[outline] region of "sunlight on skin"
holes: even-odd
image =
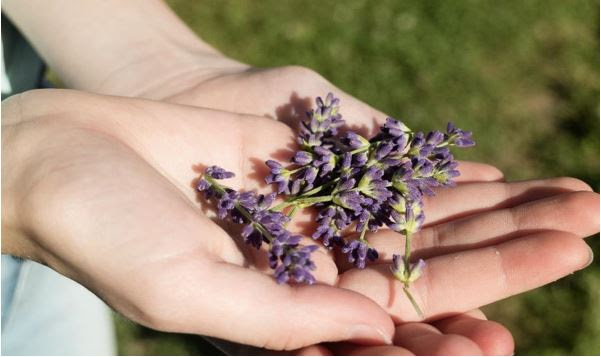
[[[49,90],[29,93],[3,104],[3,117],[7,118],[3,133],[20,148],[2,164],[17,167],[23,157],[35,157],[27,167],[6,178],[4,198],[31,208],[21,223],[32,227],[40,244],[48,248],[30,254],[89,287],[129,318],[161,330],[199,333],[272,348],[294,348],[325,340],[353,339],[374,342],[393,332],[386,315],[372,301],[350,291],[321,286],[291,288],[276,285],[270,277],[238,266],[248,264],[246,248],[241,251],[231,238],[206,216],[198,214],[198,201],[192,185],[197,176],[192,163],[208,165],[216,162],[241,174],[227,182],[234,188],[268,190],[247,162],[254,158],[263,162],[289,143],[292,135],[288,127],[269,119],[146,101],[89,95],[70,91]],[[544,232],[492,246],[431,258],[425,279],[417,281],[415,288],[429,317],[459,313],[554,280],[584,266],[589,257],[588,248],[575,237],[594,230],[590,217],[582,217],[584,226],[570,228],[575,233]],[[375,265],[361,272],[352,269],[342,275],[338,285],[373,298],[398,321],[415,320],[414,313],[404,299],[391,299],[391,284],[387,266]],[[324,327],[293,341],[288,336],[274,341],[271,336],[274,326],[284,335],[296,325],[278,326],[280,314],[292,314],[276,303],[292,297],[297,305],[298,324],[319,324]],[[318,257],[320,280],[331,283],[337,279],[337,269],[330,257]],[[491,200],[481,207],[494,207],[495,196],[490,194],[486,183],[462,183],[456,191],[476,185],[472,193]],[[233,313],[248,316],[245,329],[232,336],[227,317]],[[234,287],[238,298],[248,295],[248,302],[237,301],[235,305],[224,304],[217,296],[227,296]],[[545,212],[556,212],[569,220],[570,210],[552,210],[553,205],[563,205],[563,199],[549,201]],[[595,193],[574,194],[575,204],[599,200]],[[253,304],[253,290],[271,291],[262,299],[271,306]],[[255,318],[275,320],[269,330],[256,330]],[[345,328],[355,325],[370,323],[376,330]],[[22,109],[21,124],[10,125],[12,117]],[[527,258],[536,247],[536,256],[547,258],[533,262]],[[576,181],[564,180],[561,186],[569,191]],[[543,212],[540,223],[530,223],[550,229],[543,220],[549,215]],[[522,209],[537,211],[541,205],[535,202]],[[545,266],[538,274],[531,274],[533,266]],[[211,291],[204,288],[208,281],[213,281]],[[23,180],[18,173],[26,171],[29,175]],[[436,215],[435,205],[427,212]],[[95,240],[88,232],[98,232]],[[344,299],[346,304],[332,303]],[[437,215],[444,220],[444,212]]]

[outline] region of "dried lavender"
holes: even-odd
[[[286,230],[285,226],[298,209],[313,206],[319,210],[317,217],[318,226],[312,237],[330,249],[340,249],[357,268],[364,268],[368,262],[378,260],[378,253],[365,238],[367,231],[375,232],[384,226],[405,235],[405,256],[394,255],[391,270],[395,278],[403,283],[405,292],[417,311],[421,312],[408,290],[411,283],[420,277],[425,266],[425,261],[411,262],[411,239],[424,222],[423,195],[434,195],[434,188],[454,185],[453,178],[460,174],[449,147],[466,147],[475,145],[470,132],[459,129],[449,123],[445,132],[433,131],[426,133],[413,131],[397,119],[387,118],[377,135],[368,139],[350,130],[340,135],[339,131],[344,122],[340,113],[340,100],[331,93],[324,99],[316,98],[316,109],[310,111],[302,122],[297,140],[300,148],[293,156],[287,166],[273,160],[265,162],[271,171],[264,181],[277,185],[277,193],[285,196],[284,202],[272,207],[276,193],[266,196],[245,192],[237,192],[216,182],[234,174],[214,166],[207,169],[197,188],[218,199],[218,217],[223,218],[229,215],[234,222],[245,224],[242,235],[247,243],[259,249],[264,242],[270,246],[269,259],[278,283],[293,281],[311,283],[315,280],[310,272],[315,266],[309,256],[318,246],[299,247],[300,237]],[[358,235],[347,234],[353,228]]]

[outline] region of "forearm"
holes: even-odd
[[[73,1],[67,0],[9,0],[2,2],[2,9],[25,35],[48,64],[68,87],[107,94],[156,98],[181,90],[170,86],[185,87],[199,81],[199,77],[212,75],[213,71],[241,65],[224,57],[194,34],[161,0],[132,1],[102,0]],[[188,73],[194,73],[195,78],[188,78]]]

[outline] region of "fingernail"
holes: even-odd
[[[583,269],[589,266],[594,260],[594,254],[590,246],[587,245],[587,247],[589,251],[589,259],[585,265],[584,265],[582,269]]]
[[[382,330],[372,326],[366,325],[356,325],[351,327],[349,331],[349,339],[357,342],[374,344],[377,343],[390,345],[392,342],[391,337]]]

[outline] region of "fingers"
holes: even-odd
[[[478,310],[474,310],[475,313],[466,314],[462,314],[437,321],[432,323],[436,328],[444,334],[452,334],[464,336],[477,344],[484,355],[509,355],[513,354],[514,346],[514,340],[509,330],[502,325],[496,322],[487,320],[482,318],[483,314]]]
[[[592,258],[591,250],[585,242],[572,234],[561,232],[543,232],[488,247],[469,250],[428,259],[423,276],[414,283],[411,289],[426,318],[442,317],[450,313],[467,311],[521,292],[526,291],[551,282],[588,265]],[[371,298],[389,311],[395,321],[415,321],[420,319],[402,292],[402,285],[390,275],[388,263],[368,267],[363,270],[352,269],[341,275],[338,286],[359,292]]]
[[[412,251],[415,257],[425,258],[443,254],[495,244],[529,233],[546,230],[554,230],[568,232],[581,237],[591,236],[599,231],[599,195],[593,192],[581,191],[558,195],[530,202],[510,208],[496,210],[478,214],[425,228],[414,236]],[[374,234],[368,235],[368,241],[380,254],[382,260],[390,260],[393,254],[403,253],[405,237],[399,233],[385,229]]]
[[[274,350],[290,350],[322,342],[348,340],[361,343],[382,345],[389,343],[394,329],[390,318],[377,304],[362,295],[346,290],[323,285],[299,286],[278,285],[272,278],[261,273],[226,263],[215,263],[209,273],[198,274],[195,278],[198,282],[194,285],[184,285],[180,293],[172,294],[171,306],[179,306],[183,308],[169,313],[169,326],[162,325],[165,330],[201,334]]]
[[[430,323],[413,323],[403,324],[396,327],[393,341],[394,345],[388,346],[361,346],[350,343],[335,343],[324,345],[315,345],[296,351],[297,355],[429,355],[509,355],[513,353],[514,343],[511,333],[501,324],[491,321],[487,321],[483,313],[479,310],[474,310]]]
[[[592,191],[590,187],[582,181],[572,178],[555,178],[551,179],[524,181],[510,183],[494,182],[486,182],[463,184],[449,189],[443,188],[436,191],[436,196],[430,197],[425,197],[424,204],[426,215],[425,225],[431,225],[477,213],[494,209],[510,207],[526,202],[563,193],[575,191]]]
[[[409,350],[405,348],[398,346],[393,345],[379,346],[363,346],[347,343],[343,343],[339,344],[335,344],[334,346],[330,346],[331,350],[337,355],[344,356],[413,356],[414,354]]]
[[[504,177],[503,173],[497,168],[491,165],[486,164],[477,162],[463,161],[458,161],[459,163],[457,170],[462,174],[455,179],[457,183],[480,182],[486,182],[503,181]]]
[[[404,347],[417,355],[482,355],[483,353],[477,343],[464,336],[457,334],[444,334],[435,327],[431,325],[423,323],[408,323],[397,326],[392,343],[396,345]]]

